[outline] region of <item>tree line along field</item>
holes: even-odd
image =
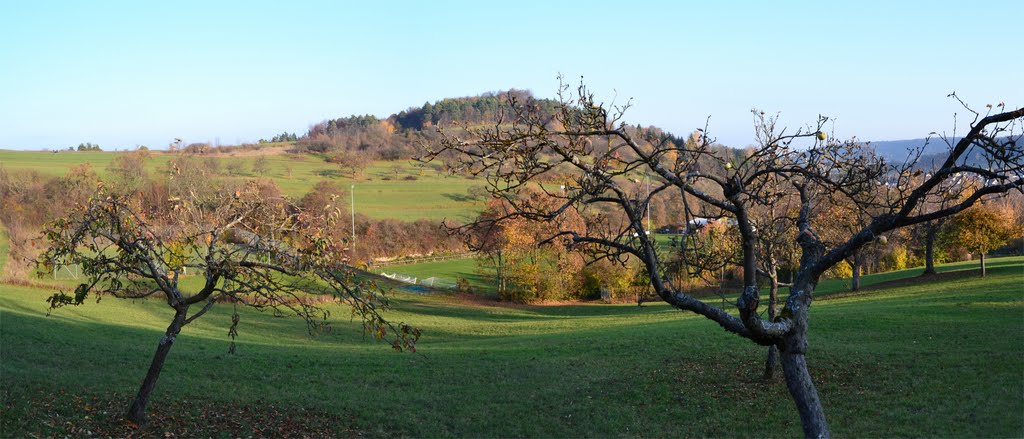
[[[436,168],[410,161],[375,161],[356,176],[316,155],[304,154],[286,154],[281,147],[280,153],[262,155],[228,154],[198,155],[199,162],[211,157],[220,160],[222,168],[229,161],[238,163],[242,173],[233,177],[224,169],[221,174],[228,178],[249,179],[261,177],[272,179],[286,195],[297,198],[308,192],[318,181],[331,180],[340,184],[347,190],[354,184],[356,212],[377,219],[396,219],[404,221],[413,221],[418,219],[468,221],[482,208],[483,201],[472,197],[468,192],[471,187],[484,185],[484,181],[448,175]],[[0,165],[7,171],[35,171],[46,177],[62,176],[74,167],[87,162],[102,179],[108,176],[108,168],[120,152],[70,152],[8,151],[0,150]],[[169,161],[182,155],[153,151],[145,165],[151,176],[167,172]],[[265,157],[269,171],[261,176],[253,171],[253,164],[260,157]]]
[[[396,273],[421,279],[436,277],[448,284],[454,283],[460,278],[466,279],[475,293],[486,296],[497,297],[492,270],[480,268],[476,258],[462,258],[442,261],[383,267],[372,271],[379,273]],[[871,288],[877,285],[897,281],[912,281],[922,275],[924,267],[915,267],[906,269],[885,272],[863,277],[860,284],[861,288]],[[849,278],[822,279],[816,292],[819,297],[850,292],[851,284]],[[963,261],[944,264],[937,267],[936,272],[941,273],[978,269],[978,261]],[[1013,258],[1000,258],[987,263],[988,265],[1000,266],[1007,263]],[[788,287],[781,287],[781,293],[788,293]]]
[[[461,278],[467,280],[474,293],[485,296],[498,297],[494,277],[494,269],[482,266],[477,258],[466,258],[414,263],[375,268],[371,271],[376,273],[399,274],[423,279],[434,277],[446,284],[453,284]],[[876,284],[919,277],[924,271],[923,265],[901,270],[895,270],[875,274],[861,279],[860,286],[866,288]],[[822,280],[817,291],[818,295],[827,295],[846,292],[851,290],[851,278],[831,278]],[[940,265],[937,269],[939,273],[963,270],[974,270],[978,268],[978,261],[962,261]],[[668,251],[672,236],[665,234],[654,234],[659,246],[663,250]],[[780,292],[788,294],[788,287],[781,287]]]
[[[302,321],[242,309],[238,355],[226,354],[231,307],[217,307],[182,333],[153,398],[151,424],[138,432],[119,419],[147,365],[152,348],[169,316],[158,300],[106,300],[45,315],[48,290],[4,284],[0,288],[0,348],[3,404],[2,427],[5,436],[172,435],[196,436],[281,435],[532,437],[633,436],[682,437],[730,436],[793,437],[802,432],[782,380],[761,381],[764,349],[714,329],[714,322],[658,304],[488,307],[458,303],[444,296],[399,295],[391,319],[412,322],[426,331],[417,354],[400,354],[360,336],[358,322],[349,322],[346,309],[334,308],[335,330],[311,337]],[[1024,257],[994,259],[986,279],[966,270],[937,282],[919,281],[816,301],[811,316],[817,330],[811,363],[837,437],[1020,437],[1024,430],[1024,306]],[[867,275],[865,284],[889,281],[897,275]],[[972,268],[957,263],[943,270]],[[766,414],[751,423],[750,413]]]

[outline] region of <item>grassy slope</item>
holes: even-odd
[[[861,282],[861,288],[867,289],[883,283],[911,279],[921,276],[924,270],[924,266],[863,276]],[[820,296],[846,292],[850,291],[851,279],[829,279],[821,282],[815,293]],[[978,270],[980,266],[978,261],[964,261],[955,263],[941,264],[936,266],[937,273],[947,273],[959,271],[969,271]],[[1021,259],[1017,257],[999,257],[987,259],[986,267],[993,268],[1015,266],[1019,264]],[[787,293],[785,287],[782,292]]]
[[[300,321],[243,312],[239,355],[225,355],[229,308],[223,306],[184,330],[170,356],[151,406],[156,415],[167,400],[198,418],[203,404],[269,404],[344,414],[354,428],[372,435],[451,436],[799,436],[799,422],[782,382],[759,382],[764,349],[725,333],[706,320],[660,306],[579,306],[495,308],[448,304],[439,298],[404,296],[392,318],[413,322],[426,330],[419,355],[393,354],[384,346],[364,341],[342,311],[335,331],[310,339]],[[1002,260],[987,279],[967,278],[940,284],[914,285],[860,296],[819,301],[812,310],[810,362],[836,436],[1021,437],[1024,428],[1024,318],[1024,258]],[[58,409],[30,403],[46,394],[60,402],[134,393],[169,314],[156,302],[105,301],[44,316],[43,290],[0,285],[0,347],[4,434],[21,436],[28,432],[59,433],[70,425],[107,422],[117,414],[63,411],[52,429],[43,423]]]
[[[478,266],[476,257],[452,260],[385,267],[374,271],[390,273],[398,273],[419,278],[437,277],[451,283],[455,283],[459,277],[466,278],[477,292],[488,294],[496,294],[496,288],[493,282],[493,277],[484,276]],[[493,270],[487,269],[487,273],[491,274]]]
[[[447,219],[463,222],[475,215],[482,206],[482,201],[466,198],[469,187],[483,185],[483,181],[443,175],[418,163],[406,162],[375,162],[355,178],[316,156],[308,155],[279,154],[266,156],[269,167],[266,177],[274,180],[288,196],[300,197],[321,180],[333,180],[347,188],[354,184],[356,211],[375,218],[393,218],[408,221],[424,218],[435,220]],[[118,154],[113,152],[70,152],[0,151],[0,165],[9,171],[32,170],[51,177],[64,175],[71,167],[88,162],[101,177],[106,176],[108,167]],[[258,177],[251,172],[256,156],[218,156],[221,160],[222,172],[226,173],[225,165],[227,160],[241,162],[245,174],[226,178],[243,179]],[[168,162],[174,155],[154,152],[146,164],[150,174],[155,175],[166,171]],[[286,171],[291,167],[291,175]],[[417,177],[406,181],[407,177]],[[398,173],[393,172],[397,165]]]

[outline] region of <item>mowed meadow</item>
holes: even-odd
[[[781,378],[767,382],[761,379],[765,350],[723,331],[705,319],[661,305],[486,306],[464,303],[453,297],[397,294],[390,318],[415,324],[425,330],[418,353],[397,353],[361,334],[358,322],[348,321],[348,310],[335,306],[332,331],[310,335],[302,320],[242,309],[237,355],[227,354],[231,307],[224,304],[186,328],[174,345],[151,404],[151,424],[138,431],[121,419],[170,316],[160,300],[120,300],[109,298],[45,315],[49,288],[0,285],[0,347],[4,436],[266,436],[563,437],[614,436],[694,437],[719,436],[793,437],[801,435],[800,423]],[[866,276],[867,290],[849,296],[838,285],[813,304],[809,360],[836,437],[1019,437],[1024,434],[1024,290],[1024,257],[992,259],[988,278],[978,277],[973,263],[949,264],[933,282],[904,273]]]

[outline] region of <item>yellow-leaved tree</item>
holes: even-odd
[[[985,257],[988,252],[1005,245],[1008,241],[1024,234],[1024,229],[1020,226],[1011,209],[993,204],[978,204],[956,215],[948,221],[942,233],[942,240],[948,247],[965,249],[971,253],[979,255],[982,276],[986,275]]]

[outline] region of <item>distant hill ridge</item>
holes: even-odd
[[[934,137],[929,139],[923,138],[897,140],[877,141],[868,142],[880,156],[892,159],[899,158],[905,158],[909,152],[924,147],[922,155],[931,155],[944,154],[948,153],[948,147],[942,138]],[[954,138],[950,140],[954,145],[961,138]]]
[[[901,161],[906,159],[910,153],[918,148],[923,148],[922,155],[922,160],[938,160],[943,159],[949,154],[949,147],[943,139],[939,137],[933,137],[929,139],[924,138],[886,141],[873,141],[869,143],[879,155],[891,161]],[[958,141],[962,139],[961,137],[949,138],[950,144],[955,145]],[[1024,138],[1018,138],[1016,142],[1019,145],[1024,145]]]

